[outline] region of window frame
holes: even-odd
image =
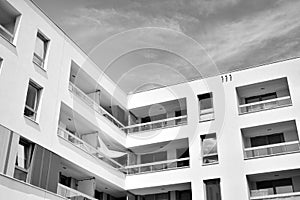
[[[217,135],[216,133],[207,133],[209,134],[200,135],[201,143],[201,151],[202,161],[202,165],[203,165],[206,166],[204,165],[218,164],[219,162],[218,148]],[[209,154],[204,154],[204,141],[205,139],[209,139],[210,138],[215,138],[215,146],[214,144],[213,148],[216,148],[216,153],[211,153],[213,154],[207,153]],[[216,157],[216,161],[212,162],[205,162],[205,158],[210,157],[211,157],[214,156]]]
[[[0,6],[1,6],[5,7],[1,10],[5,10],[5,8],[7,8],[11,9],[11,12],[8,11],[8,12],[4,14],[7,14],[11,16],[8,16],[13,18],[13,26],[12,31],[8,30],[3,23],[0,23],[0,31],[4,32],[2,33],[0,33],[0,37],[7,41],[14,46],[15,46],[15,40],[17,31],[19,27],[19,23],[22,15],[15,7],[8,2],[6,1],[2,1],[4,2],[0,2]],[[13,12],[15,13],[12,13]]]
[[[215,185],[219,188],[216,189],[218,189],[217,193],[219,193],[219,199],[217,197],[217,200],[220,200],[222,199],[222,194],[221,183],[221,179],[219,178],[215,178],[217,179],[213,179],[203,180],[204,185],[204,189],[205,199],[208,200],[212,200],[210,199],[212,198],[208,199],[208,186],[211,185]],[[209,183],[214,183],[212,184]],[[213,199],[215,199],[214,197]]]
[[[36,122],[38,118],[38,112],[39,110],[42,93],[43,87],[42,87],[35,82],[31,80],[30,80],[28,84],[26,96],[25,100],[24,115],[27,118]],[[28,104],[27,106],[27,101],[28,97],[29,87],[33,87],[36,91],[36,95],[34,104],[34,108],[31,108]],[[32,116],[26,114],[26,111],[32,112],[33,113]]]
[[[14,173],[13,177],[19,180],[21,180],[15,176],[16,175],[16,171],[19,171],[25,175],[25,180],[22,180],[26,182],[28,178],[29,168],[30,170],[33,155],[34,145],[33,143],[21,137],[20,137],[18,145],[18,150],[20,145],[24,147],[24,167],[19,166],[18,159],[18,154],[20,153],[17,149],[16,157]]]
[[[215,119],[214,112],[214,107],[213,96],[213,92],[208,92],[206,93],[199,94],[197,95],[198,103],[199,120],[199,122],[211,121]],[[201,102],[201,101],[205,100],[209,98],[211,107],[202,109]],[[207,95],[209,95],[209,97],[207,98],[200,98]],[[204,116],[210,116],[206,119]],[[204,119],[200,119],[203,117],[204,117]],[[208,115],[213,115],[211,116]]]
[[[50,39],[44,34],[39,30],[38,30],[36,35],[36,39],[33,54],[33,58],[32,62],[39,67],[44,70],[46,70],[45,65],[47,57],[49,47]],[[40,39],[42,41],[43,45],[43,58],[36,52],[37,44],[37,39]]]

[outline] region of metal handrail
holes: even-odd
[[[187,123],[186,121],[180,122],[180,121],[176,124],[169,124],[168,126],[167,122],[175,121],[176,123],[176,120],[187,119],[187,115],[185,115],[181,116],[175,117],[163,119],[162,120],[158,120],[150,122],[143,123],[137,124],[132,125],[121,128],[124,132],[128,133],[132,133],[127,131],[133,128],[133,132],[139,132],[151,130],[166,128],[168,127],[182,125]],[[156,125],[158,124],[162,125],[158,127],[152,127],[155,125]],[[149,129],[141,130],[146,127],[150,128]],[[151,127],[150,127],[151,125],[153,126]]]
[[[299,141],[293,141],[289,142],[286,142],[268,145],[266,145],[255,147],[245,148],[244,151],[245,157],[246,159],[251,158],[255,158],[259,157],[276,155],[286,153],[299,152],[300,150],[300,145]]]
[[[57,190],[57,194],[61,195],[61,196],[69,198],[74,197],[82,197],[86,198],[90,200],[97,200],[97,199],[81,192],[72,188],[70,188],[66,186],[59,183],[58,182]]]
[[[188,164],[178,165],[179,162],[188,161],[188,163],[190,158],[182,158],[180,159],[176,159],[163,161],[155,162],[148,163],[135,165],[127,166],[124,168],[124,172],[128,174],[126,175],[131,175],[145,173],[149,173],[161,171],[172,170],[181,168],[185,168],[189,167],[189,162]]]
[[[125,167],[116,161],[107,156],[100,151],[83,140],[61,127],[58,127],[58,133],[57,131],[58,136],[59,136],[64,139],[76,146],[76,144],[65,138],[60,132],[61,131],[69,136],[73,138],[78,142],[77,144],[82,144],[83,146],[84,147],[83,149],[81,145],[80,148],[80,149],[84,150],[84,151],[93,156],[99,159],[99,156],[98,158],[97,154],[107,159],[111,162],[120,167],[116,169],[120,169]]]
[[[125,169],[137,168],[138,167],[143,167],[162,164],[167,164],[176,162],[189,160],[191,158],[187,157],[189,158],[184,158],[176,159],[161,161],[154,162],[141,164],[133,165],[126,166]]]
[[[256,102],[252,103],[239,105],[240,108],[252,106],[257,105],[268,103],[270,103],[276,101],[291,99],[291,97],[289,96],[284,96],[286,97],[281,97],[267,100],[261,101]]]
[[[100,105],[98,104],[92,99],[88,96],[80,89],[73,83],[71,82],[69,82],[69,90],[74,94],[80,98],[82,100],[89,106],[103,116],[116,125],[118,126],[116,127],[123,128],[124,126],[124,125],[107,111]],[[110,118],[110,119],[106,116],[104,115],[108,115]],[[113,120],[110,120],[111,119]],[[116,123],[118,124],[115,124]]]
[[[294,192],[292,193],[286,193],[280,194],[270,195],[260,196],[256,196],[250,197],[250,200],[273,200],[271,199],[275,200],[279,198],[292,197],[300,197],[300,192]]]
[[[244,151],[258,150],[263,149],[269,148],[276,147],[284,146],[292,144],[299,144],[300,142],[298,141],[290,141],[292,142],[287,142],[274,144],[266,145],[255,147],[253,147],[245,148]]]

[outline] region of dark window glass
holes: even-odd
[[[211,180],[206,180],[204,181],[205,185],[206,193],[206,200],[221,200],[221,196],[220,183],[220,179],[215,179]]]

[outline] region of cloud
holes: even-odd
[[[98,43],[99,42],[114,34],[116,34],[126,30],[138,27],[147,27],[151,26],[158,27],[163,27],[171,29],[178,31],[182,31],[179,23],[171,18],[165,17],[155,17],[149,18],[140,14],[139,12],[133,11],[126,12],[122,11],[118,11],[112,8],[108,9],[82,8],[72,11],[71,15],[65,18],[63,24],[69,29],[73,36],[76,41],[79,41],[80,44],[88,43],[91,41],[90,37],[97,38]],[[92,44],[96,44],[94,40]],[[91,47],[88,48],[90,51]],[[77,28],[80,27],[80,29]]]
[[[277,7],[260,13],[255,13],[255,15],[233,22],[224,24],[216,28],[207,35],[202,36],[203,45],[204,45],[209,53],[215,61],[219,61],[233,60],[238,57],[243,58],[250,55],[256,50],[266,46],[267,44],[275,47],[278,38],[286,38],[300,27],[300,14],[298,9],[300,5],[300,2],[292,3],[284,2]],[[264,53],[267,57],[278,49],[274,48],[273,51],[269,51]],[[268,42],[273,41],[272,44]],[[284,49],[280,49],[281,52]]]
[[[114,34],[140,27],[163,27],[176,31],[172,33],[158,32],[145,30],[126,38],[121,39],[103,50],[99,49],[95,53],[96,57],[103,56],[101,60],[112,59],[112,55],[108,55],[105,51],[114,53],[123,51],[123,47],[134,41],[136,46],[144,46],[158,44],[164,48],[174,52],[192,62],[193,66],[168,56],[156,61],[159,63],[171,66],[187,79],[193,79],[202,76],[244,68],[253,65],[269,62],[294,55],[300,51],[299,43],[300,39],[299,33],[300,29],[300,13],[298,9],[300,5],[300,1],[274,1],[269,5],[244,15],[240,13],[237,17],[224,17],[222,9],[232,8],[239,9],[240,0],[159,0],[148,1],[136,0],[122,8],[102,8],[92,7],[78,8],[69,12],[63,23],[72,34],[75,40],[89,52],[95,45]],[[157,87],[156,82],[160,84],[172,84],[181,80],[178,76],[174,76],[166,71],[153,68],[153,70],[146,69],[130,74],[122,83],[123,89],[129,91],[148,82],[144,88]],[[195,39],[199,44],[195,44],[178,36],[178,32],[185,33]],[[157,59],[157,55],[148,52],[145,59]],[[151,71],[151,76],[144,76]],[[198,73],[193,69],[196,65]],[[216,69],[215,64],[220,68]]]

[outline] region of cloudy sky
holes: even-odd
[[[216,74],[298,56],[300,51],[300,0],[294,0],[50,0],[33,0],[80,46],[125,92],[135,92],[191,80]]]

